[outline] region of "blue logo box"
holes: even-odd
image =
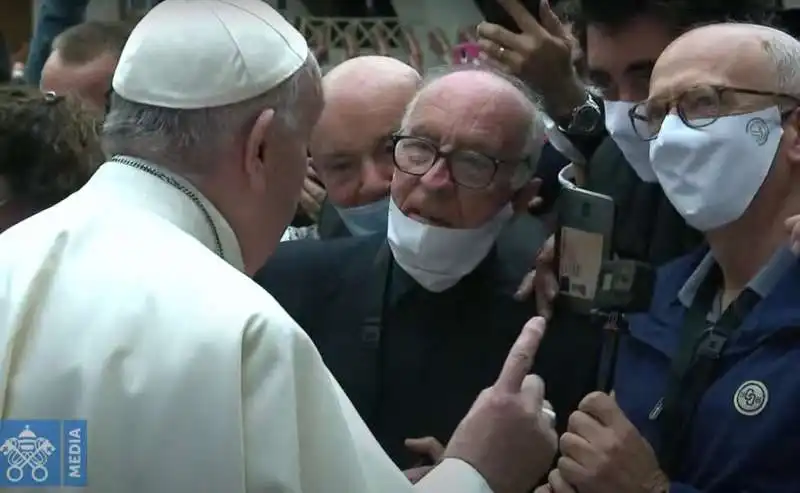
[[[59,487],[87,487],[87,424],[85,420],[0,420],[0,488],[9,487]]]

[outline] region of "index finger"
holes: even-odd
[[[521,333],[511,348],[495,385],[498,389],[511,393],[516,393],[520,391],[524,378],[530,371],[545,330],[545,320],[541,317],[534,317],[527,322],[523,328]]]
[[[543,28],[532,13],[518,0],[497,0],[500,5],[509,15],[523,32],[533,32],[541,30]]]

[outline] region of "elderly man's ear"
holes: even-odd
[[[529,210],[534,209],[541,203],[541,199],[539,196],[539,192],[542,182],[541,178],[532,178],[524,187],[517,191],[512,199],[512,206],[515,213],[528,213]]]
[[[788,137],[790,139],[787,153],[791,164],[800,163],[800,109],[796,109],[788,116],[787,121],[790,125],[784,131],[784,137]]]

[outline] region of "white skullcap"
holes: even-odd
[[[179,109],[194,109],[221,106],[239,102],[258,96],[279,85],[303,66],[309,54],[307,42],[301,34],[265,1],[257,0],[165,0],[150,11],[135,27],[121,54],[112,82],[113,90],[126,100],[159,107]]]

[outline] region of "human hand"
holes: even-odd
[[[545,320],[536,316],[527,323],[511,349],[499,376],[494,385],[481,392],[470,410],[458,426],[444,453],[444,457],[458,458],[472,465],[485,479],[494,493],[524,493],[532,490],[538,480],[547,470],[556,452],[557,436],[554,427],[555,420],[544,410],[544,382],[537,375],[528,375],[545,329]]]
[[[426,437],[410,439],[406,439],[404,443],[407,448],[417,455],[421,457],[424,462],[429,462],[435,464],[439,463],[445,450],[445,448],[435,437],[430,436]]]
[[[552,307],[553,301],[558,294],[558,283],[555,271],[555,239],[552,234],[546,241],[537,255],[535,269],[529,272],[523,279],[515,295],[516,299],[521,300],[529,298],[531,294],[535,294],[538,314],[546,319],[550,319],[552,315]]]
[[[313,168],[309,165],[307,171],[307,175],[302,188],[300,199],[300,206],[307,216],[314,221],[318,220],[322,204],[326,197],[326,192],[315,172]]]
[[[518,35],[496,24],[484,22],[478,25],[477,31],[481,48],[492,64],[518,77],[543,97],[548,113],[553,117],[571,116],[572,110],[585,102],[586,97],[584,89],[573,67],[573,52],[575,45],[573,37],[551,9],[548,0],[541,0],[539,6],[539,22],[519,0],[498,0],[498,2],[511,17],[522,32]]]
[[[669,480],[660,467],[656,456],[651,446],[627,418],[619,407],[614,396],[599,392],[595,392],[586,396],[569,419],[568,430],[560,437],[560,450],[562,457],[558,460],[557,471],[562,479],[580,493],[666,493],[669,489]]]
[[[578,493],[576,489],[574,488],[563,479],[558,469],[553,469],[548,476],[548,483],[537,488],[533,493]]]

